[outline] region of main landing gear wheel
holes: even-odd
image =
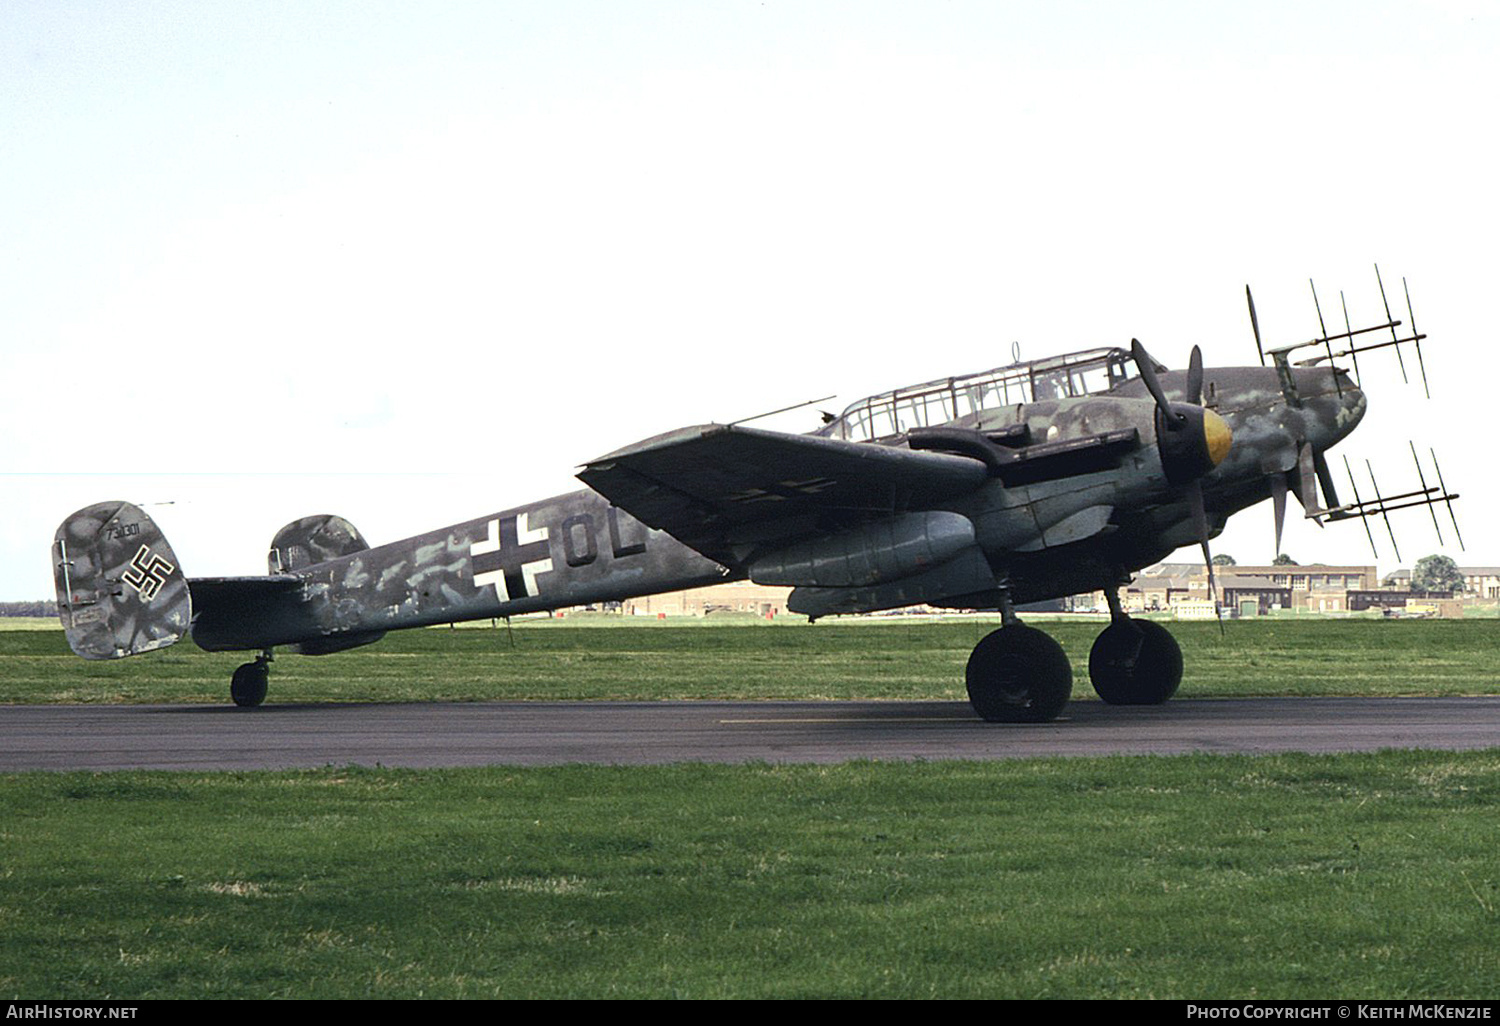
[[[1165,703],[1177,691],[1183,672],[1183,658],[1179,645],[1167,630],[1153,621],[1117,617],[1097,638],[1091,650],[1089,662],[1090,679],[1099,697],[1107,703],[1117,705],[1152,705]]]
[[[973,650],[966,668],[966,684],[972,707],[985,721],[1037,723],[1054,719],[1068,702],[1072,685],[1072,670],[1066,655],[1058,643],[1042,631],[1014,622],[990,633]]]
[[[262,658],[252,662],[243,664],[236,669],[232,677],[231,688],[231,697],[236,705],[242,707],[253,707],[261,705],[268,692],[269,660]]]

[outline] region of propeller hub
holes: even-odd
[[[1209,460],[1215,467],[1222,462],[1230,450],[1232,442],[1232,432],[1227,422],[1214,411],[1205,409],[1203,421],[1204,438]]]
[[[1172,403],[1167,414],[1158,413],[1156,419],[1157,441],[1166,477],[1171,484],[1180,486],[1195,481],[1211,471],[1225,459],[1232,445],[1232,432],[1227,422],[1216,412],[1200,406]]]

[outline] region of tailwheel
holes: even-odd
[[[231,696],[235,705],[242,707],[253,707],[261,705],[267,695],[269,674],[270,655],[265,655],[252,662],[243,664],[236,669],[232,677],[231,686]]]
[[[1069,700],[1072,684],[1071,666],[1061,646],[1046,633],[1019,623],[1012,623],[990,633],[973,650],[966,668],[966,684],[972,707],[985,721],[1037,723],[1055,719]]]
[[[1098,636],[1091,650],[1089,662],[1090,679],[1099,697],[1107,703],[1117,705],[1152,705],[1165,703],[1177,691],[1183,672],[1183,660],[1180,648],[1170,632],[1155,622],[1119,616]]]

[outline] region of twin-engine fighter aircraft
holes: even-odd
[[[1338,507],[1323,454],[1352,431],[1366,412],[1366,397],[1343,370],[1287,358],[1297,345],[1273,352],[1274,366],[1205,369],[1196,346],[1187,371],[1167,372],[1138,341],[904,388],[860,400],[807,436],[717,423],[669,432],[589,461],[578,475],[588,488],[374,548],[342,517],[313,516],[288,524],[272,540],[266,577],[190,578],[150,517],[129,502],[102,502],[71,515],[58,530],[53,552],[60,613],[72,649],[87,659],[111,659],[163,648],[190,632],[201,649],[261,652],[235,672],[230,695],[242,707],[263,702],[273,648],[323,655],[378,641],[386,631],[613,601],[738,579],[792,587],[789,610],[813,617],[920,605],[999,610],[1002,625],[976,645],[965,680],[974,709],[984,720],[1037,722],[1055,718],[1071,696],[1070,662],[1054,639],[1017,621],[1013,605],[1103,589],[1113,616],[1090,652],[1090,678],[1102,699],[1119,704],[1163,703],[1176,691],[1184,669],[1180,648],[1161,625],[1125,615],[1117,591],[1134,572],[1191,543],[1206,547],[1231,514],[1270,497],[1277,500],[1278,537],[1288,489],[1317,517],[1366,516],[1384,511],[1380,502]],[[1318,505],[1319,479],[1329,506]]]

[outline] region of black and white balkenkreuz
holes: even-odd
[[[470,550],[474,580],[477,587],[493,585],[500,600],[506,602],[535,596],[539,593],[536,576],[553,570],[547,527],[530,528],[529,513],[492,519],[487,524],[487,535],[483,540],[472,543]]]

